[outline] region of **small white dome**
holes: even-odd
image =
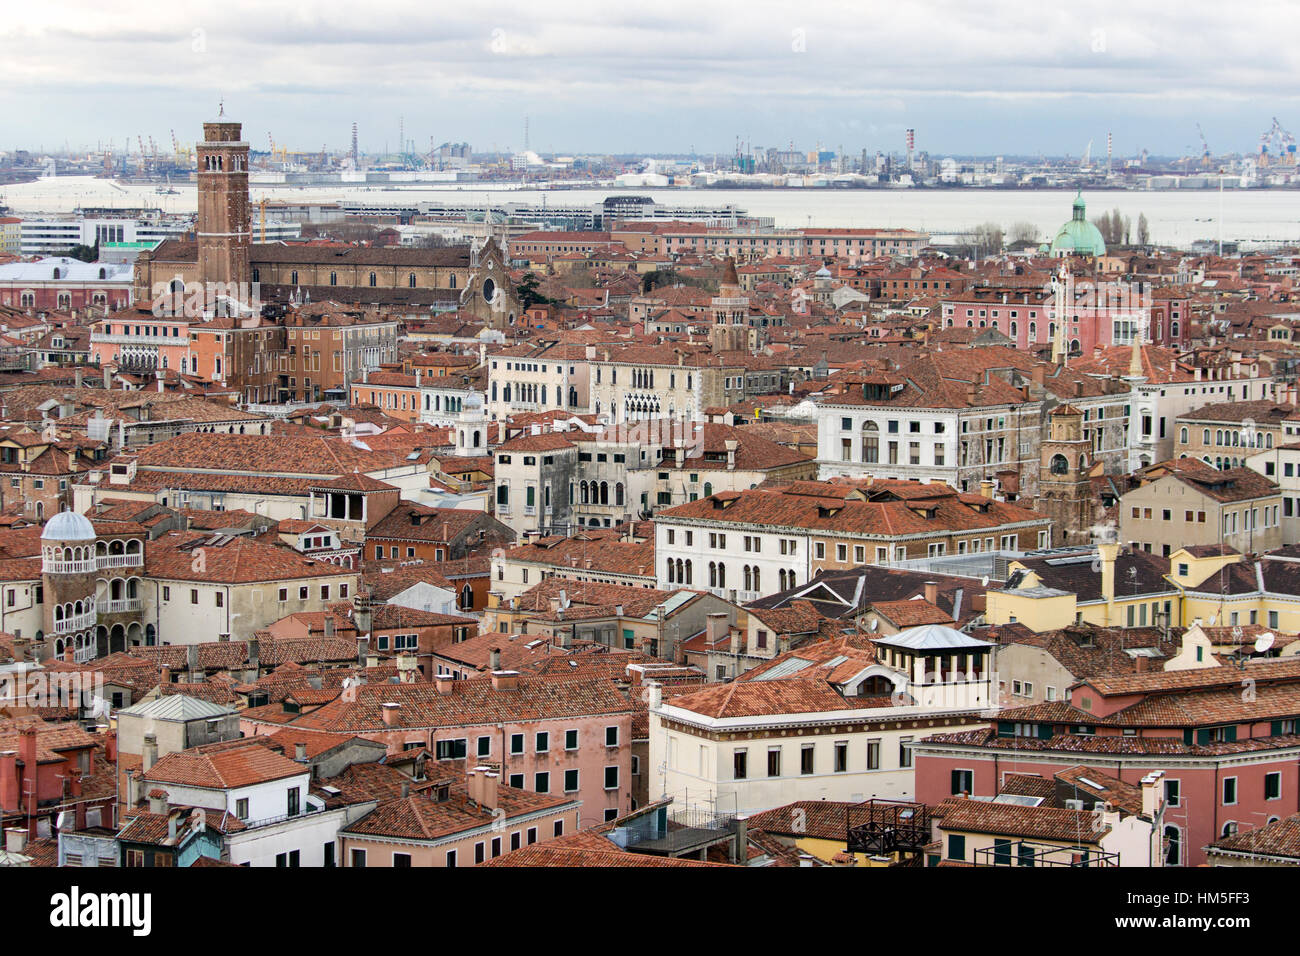
[[[83,515],[70,511],[64,511],[55,515],[47,522],[41,536],[42,540],[73,541],[95,540],[97,536],[91,521]]]

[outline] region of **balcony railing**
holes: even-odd
[[[142,608],[142,599],[138,598],[129,598],[127,599],[110,600],[101,602],[99,608],[99,612],[108,614],[132,612],[139,612]]]
[[[96,610],[92,604],[91,611],[54,621],[54,631],[59,634],[73,632],[95,626],[96,620]]]
[[[98,555],[96,561],[99,568],[108,568],[132,566],[138,566],[143,564],[143,553],[132,553],[129,554]]]
[[[42,570],[49,573],[60,574],[93,573],[97,569],[96,562],[92,559],[76,561],[44,561]]]

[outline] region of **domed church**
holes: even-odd
[[[1050,245],[1050,254],[1055,257],[1063,257],[1073,255],[1096,257],[1105,255],[1106,251],[1104,240],[1098,228],[1086,219],[1085,204],[1080,191],[1073,203],[1072,218],[1061,226]]]

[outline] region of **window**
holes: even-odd
[[[1222,801],[1223,805],[1234,805],[1237,801],[1237,777],[1229,777],[1222,780]]]
[[[539,772],[535,773],[534,786],[534,792],[541,794],[549,793],[549,772]]]
[[[190,595],[191,599],[191,604],[196,605],[198,604],[198,589],[191,589]]]
[[[609,790],[614,790],[618,789],[619,783],[619,766],[606,766],[604,769],[604,789]]]
[[[365,868],[367,852],[365,849],[353,848],[350,854],[350,866],[356,868]]]
[[[535,749],[537,753],[545,753],[549,751],[549,733],[545,732],[537,732],[535,739]]]
[[[951,834],[948,839],[948,860],[964,861],[966,854],[965,835]]]
[[[477,757],[486,757],[490,756],[491,750],[491,736],[484,735],[477,738]]]
[[[457,865],[457,851],[453,849],[447,851],[445,859],[445,865],[449,868],[455,868]]]
[[[973,770],[956,769],[951,771],[951,793],[955,795],[964,793],[969,794],[973,793]]]
[[[248,798],[241,798],[236,800],[236,816],[241,820],[247,820],[249,811],[249,803]]]
[[[1272,772],[1265,775],[1264,782],[1264,798],[1267,800],[1273,800],[1281,798],[1281,772]]]
[[[299,815],[300,805],[300,793],[299,788],[295,787],[287,790],[287,815],[292,817]]]
[[[619,730],[618,726],[607,726],[605,729],[605,745],[608,747],[617,747],[619,743]]]
[[[578,731],[575,729],[565,730],[565,750],[574,750],[578,749]]]
[[[837,741],[834,745],[834,773],[842,773],[847,771],[848,755],[848,741]]]
[[[283,587],[278,589],[278,602],[286,602],[288,598],[288,589]],[[166,591],[167,589],[163,589]]]
[[[475,844],[475,864],[482,864],[485,860],[485,843],[481,841]]]
[[[881,743],[879,739],[867,741],[867,770],[880,770]]]
[[[411,868],[411,857],[409,853],[398,852],[394,851],[392,855],[392,866],[395,868]]]
[[[568,793],[575,792],[579,789],[579,771],[575,769],[569,769],[564,772],[564,791]]]
[[[800,763],[800,772],[804,775],[810,775],[814,773],[815,751],[814,745],[810,744],[806,744],[801,746]]]
[[[1180,806],[1180,781],[1176,779],[1165,779],[1164,784],[1165,799],[1168,807],[1176,807]]]
[[[912,756],[911,745],[913,738],[909,736],[900,738],[899,743],[899,764],[900,768],[908,768],[912,766]]]
[[[777,747],[773,747],[768,749],[767,758],[767,773],[768,777],[779,777],[781,774],[781,748]]]
[[[747,779],[747,750],[742,748],[733,751],[733,779],[738,780]]]
[[[511,749],[510,751],[512,755],[522,754],[524,751],[524,734],[512,734],[510,739],[511,743]]]

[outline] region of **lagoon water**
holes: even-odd
[[[610,187],[544,190],[470,184],[455,186],[282,186],[253,183],[252,201],[368,201],[387,204],[399,201],[433,201],[476,208],[508,202],[591,205],[619,192],[651,196],[661,205],[737,206],[751,215],[773,217],[778,227],[810,226],[913,228],[940,234],[994,221],[1006,228],[1019,221],[1032,222],[1046,238],[1071,216],[1072,190],[915,189],[846,190],[822,188],[755,189],[654,189],[616,190]],[[1135,224],[1140,213],[1146,213],[1153,243],[1186,246],[1198,239],[1217,240],[1222,215],[1222,239],[1261,242],[1300,241],[1300,190],[1193,189],[1148,191],[1085,190],[1089,218],[1116,207]],[[17,214],[66,213],[80,207],[156,207],[171,213],[193,213],[196,201],[193,184],[177,184],[177,195],[159,194],[154,184],[121,184],[111,180],[73,176],[0,187],[0,201]]]

